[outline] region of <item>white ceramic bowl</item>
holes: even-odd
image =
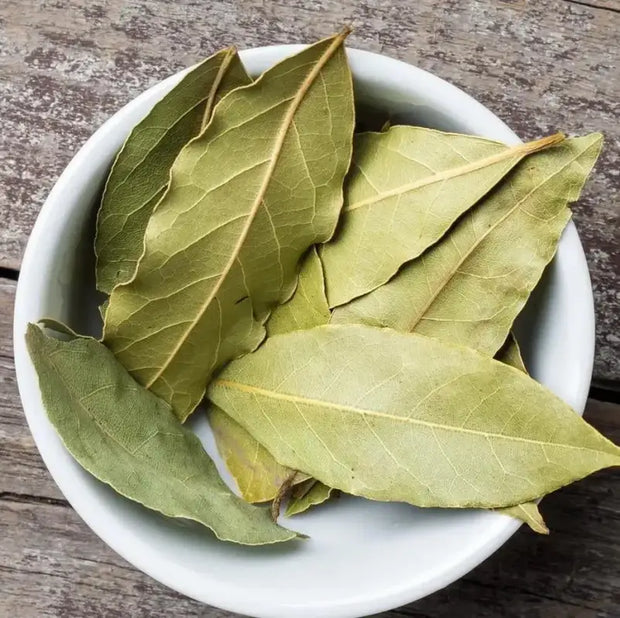
[[[123,498],[82,470],[66,451],[48,421],[41,402],[37,378],[24,345],[26,323],[47,316],[67,321],[82,332],[98,328],[97,297],[94,291],[92,245],[95,204],[112,159],[130,130],[162,95],[180,79],[180,73],[152,87],[108,120],[88,141],[64,171],[41,210],[25,253],[17,291],[14,327],[16,372],[23,405],[32,434],[49,471],[70,503],[96,534],[133,565],[166,585],[200,601],[244,614],[263,617],[362,616],[406,604],[440,589],[468,572],[501,546],[518,529],[518,522],[505,516],[483,511],[420,510],[403,504],[383,504],[345,496],[294,520],[290,525],[312,537],[309,541],[268,548],[246,548],[216,541],[210,533],[169,520]],[[594,341],[592,293],[584,254],[575,228],[571,222],[562,237],[558,253],[519,322],[519,333],[530,372],[578,411],[583,412],[591,375]],[[392,119],[517,143],[517,136],[491,112],[457,88],[424,71],[384,56],[351,49],[349,53],[358,101],[390,113]],[[302,46],[276,46],[243,51],[240,56],[253,76],[298,50]],[[192,423],[211,455],[216,453],[206,421],[198,416]]]

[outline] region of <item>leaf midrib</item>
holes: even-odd
[[[231,47],[226,50],[226,53],[219,67],[215,78],[211,86],[202,119],[200,133],[202,133],[211,119],[216,95],[232,61],[237,52],[235,47]]]
[[[365,206],[372,205],[393,197],[414,191],[423,187],[464,175],[513,157],[520,158],[543,149],[551,145],[561,142],[564,138],[563,134],[559,133],[538,140],[509,147],[499,153],[456,167],[436,173],[411,183],[397,187],[389,191],[381,192],[374,196],[346,206],[343,210],[349,212]],[[358,164],[355,165],[362,171]]]
[[[365,416],[365,415],[392,421],[415,425],[481,437],[489,439],[500,439],[521,442],[543,446],[559,447],[581,451],[610,454],[604,451],[587,447],[578,446],[562,443],[544,441],[471,429],[449,425],[381,412],[333,402],[279,392],[226,379],[218,379],[213,382],[214,386],[219,386],[248,393],[256,396],[260,396],[292,403],[337,410]]]
[[[582,156],[589,146],[587,146],[557,170],[533,188],[509,210],[486,230],[471,246],[466,252],[461,255],[458,261],[453,268],[448,270],[447,274],[440,280],[438,285],[433,293],[418,314],[417,319],[410,324],[408,328],[408,332],[413,332],[437,298],[457,272],[472,254],[488,236],[492,232],[519,209],[530,197],[553,178]],[[562,208],[566,208],[565,204]]]
[[[347,30],[337,35],[318,61],[307,75],[289,106],[277,135],[269,164],[266,170],[263,180],[251,209],[247,216],[247,221],[242,230],[239,239],[232,249],[230,257],[213,289],[205,301],[201,306],[195,318],[173,349],[166,360],[159,369],[146,384],[146,388],[151,388],[156,381],[163,375],[207,310],[218,293],[239,255],[258,211],[262,203],[283,147],[286,136],[294,118],[296,112],[308,90],[326,63],[340,46],[348,34]]]
[[[231,62],[235,52],[230,48],[227,55],[222,61],[212,85],[207,96],[203,97],[179,116],[175,119],[173,123],[166,127],[162,134],[143,156],[127,173],[123,179],[114,186],[108,196],[110,198],[114,195],[121,186],[125,185],[131,176],[135,173],[136,169],[142,165],[149,155],[160,145],[162,141],[170,132],[175,127],[189,114],[198,107],[204,104],[203,120],[212,110],[212,104],[225,73],[222,69],[223,65],[227,69]],[[154,197],[163,188],[167,187],[168,181],[161,185],[148,199],[145,203]],[[133,136],[133,130],[129,137]],[[139,124],[136,129],[141,128]],[[211,110],[208,109],[211,105]],[[121,154],[122,150],[118,153]]]

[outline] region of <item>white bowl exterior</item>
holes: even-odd
[[[310,540],[286,547],[248,548],[217,542],[208,532],[165,519],[121,497],[86,473],[68,454],[48,420],[41,401],[37,378],[24,344],[25,325],[46,315],[67,320],[76,307],[71,286],[81,254],[86,248],[83,231],[92,215],[91,208],[111,161],[129,131],[183,74],[177,74],[151,88],[114,115],[92,136],[67,167],[44,204],[25,252],[17,292],[14,323],[15,359],[19,389],[29,426],[43,459],[63,494],[93,531],[129,562],[159,581],[195,599],[233,611],[258,617],[341,617],[366,615],[409,603],[443,587],[465,574],[501,546],[520,525],[514,519],[491,512],[422,510],[399,504],[384,504],[346,497],[285,523],[311,536]],[[593,366],[594,320],[591,288],[585,257],[574,225],[570,223],[562,238],[557,256],[545,277],[545,287],[535,294],[536,310],[520,322],[525,354],[532,374],[582,414]],[[515,134],[486,108],[455,87],[422,70],[376,54],[350,49],[349,57],[356,83],[356,93],[364,100],[399,113],[410,114],[413,106],[416,119],[424,124],[514,143],[519,141]],[[277,46],[241,51],[242,59],[251,74],[257,74],[302,46]],[[216,453],[206,421],[197,417],[192,424],[211,453]]]

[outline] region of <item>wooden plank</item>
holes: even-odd
[[[87,616],[123,617],[130,616],[193,616],[228,617],[229,613],[204,607],[157,584],[127,564],[100,542],[69,507],[13,501],[1,501],[0,535],[3,540],[0,552],[0,580],[2,584],[2,594],[0,598],[0,613],[4,616],[81,618]]]
[[[597,311],[596,380],[620,380],[620,315],[616,308],[620,288],[620,249],[615,235],[618,228],[620,125],[617,121],[620,97],[618,30],[620,23],[617,0],[568,1],[556,0],[452,0],[440,3],[428,0],[412,3],[364,0],[347,9],[329,0],[290,4],[287,0],[201,3],[138,0],[129,4],[119,0],[96,4],[75,0],[59,3],[34,0],[6,0],[0,6],[0,89],[0,116],[4,121],[0,139],[0,220],[0,266],[18,269],[24,245],[42,202],[73,153],[106,118],[148,86],[216,49],[234,42],[243,47],[317,39],[350,22],[355,28],[351,45],[396,57],[420,66],[460,86],[498,114],[524,138],[533,138],[560,128],[574,134],[601,129],[607,136],[605,153],[574,214],[591,268]]]
[[[12,360],[0,356],[0,497],[5,493],[33,495],[38,498],[63,499],[62,495],[49,475],[35,446],[27,426],[17,391]]]
[[[233,614],[203,606],[164,588],[126,563],[93,534],[66,503],[42,463],[25,422],[16,387],[11,357],[0,354],[0,545],[1,616],[17,615],[21,617],[60,616],[71,618],[94,615],[117,616],[209,616],[213,618],[233,618]],[[613,493],[614,471],[604,471],[556,493],[543,501],[542,510],[552,531],[551,537],[540,537],[523,528],[492,558],[454,585],[412,605],[382,615],[387,618],[400,616],[437,617],[460,615],[487,617],[524,615],[598,617],[613,616],[620,603],[620,582],[617,577],[620,560],[620,495]],[[620,442],[620,406],[589,401],[586,418],[616,443]],[[7,307],[11,306],[12,283],[0,282],[0,350],[8,337]]]
[[[6,279],[0,278],[0,356],[11,358],[13,353],[12,346],[12,331],[13,305],[16,286],[16,282]]]

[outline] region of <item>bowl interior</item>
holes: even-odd
[[[128,131],[179,78],[179,74],[153,87],[112,117],[79,152],[54,188],[39,217],[25,255],[17,295],[15,319],[15,353],[19,387],[28,421],[41,454],[63,493],[90,527],[128,561],[167,585],[201,601],[246,614],[265,616],[356,616],[376,612],[407,603],[439,589],[470,570],[501,545],[519,526],[510,518],[485,511],[423,510],[400,504],[383,504],[346,496],[283,523],[310,536],[309,540],[287,546],[248,548],[218,542],[203,528],[166,519],[121,497],[83,471],[66,452],[44,414],[35,375],[22,340],[26,323],[47,316],[65,321],[79,331],[99,334],[100,324],[97,306],[103,299],[95,292],[92,243],[97,200],[108,168]],[[593,336],[592,297],[585,259],[572,222],[563,236],[558,253],[518,322],[517,331],[530,373],[582,413],[592,368]],[[395,121],[478,135],[513,143],[519,140],[497,117],[456,88],[423,71],[388,58],[349,49],[359,106],[388,116]],[[296,45],[242,51],[242,59],[253,76],[300,47]],[[232,483],[218,456],[204,415],[197,413],[190,421],[227,481]]]

